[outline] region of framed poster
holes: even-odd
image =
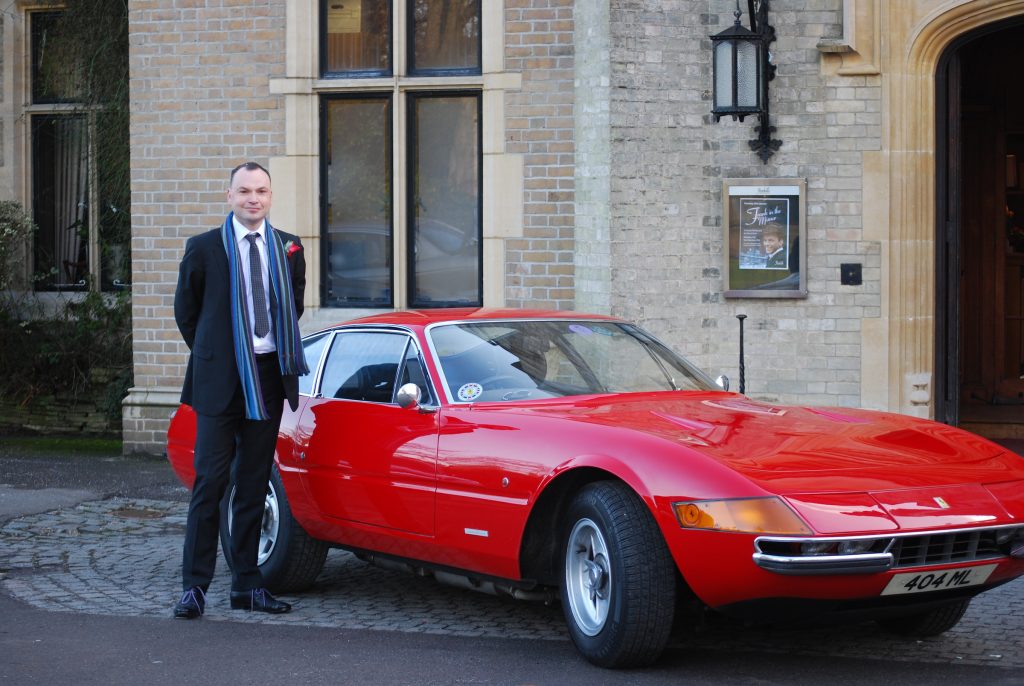
[[[725,298],[806,298],[806,251],[800,249],[804,240],[806,183],[804,179],[724,179],[723,184],[723,223],[725,234]]]

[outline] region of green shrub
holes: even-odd
[[[121,410],[120,404],[132,382],[131,322],[128,295],[123,293],[113,298],[89,292],[83,299],[66,301],[61,311],[51,318],[27,318],[10,307],[0,307],[0,338],[4,343],[0,348],[0,395],[26,405],[41,397],[56,396],[74,399],[88,397],[97,400],[111,419],[119,423]]]
[[[0,202],[0,291],[5,291],[14,284],[16,275],[22,271],[12,264],[12,258],[22,253],[27,245],[27,240],[36,228],[31,216],[20,204],[14,201],[4,200]]]

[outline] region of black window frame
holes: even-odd
[[[325,307],[344,309],[371,309],[394,308],[396,298],[394,253],[395,255],[395,181],[393,175],[395,153],[394,128],[394,99],[391,92],[364,91],[357,93],[325,93],[320,96],[320,127],[321,137],[320,160],[320,217],[321,237],[320,264],[321,268],[320,291],[321,305]],[[328,175],[329,160],[326,134],[329,124],[329,103],[344,100],[377,100],[386,101],[387,105],[386,137],[390,142],[387,158],[391,186],[389,197],[390,226],[391,230],[388,248],[392,257],[390,272],[390,297],[387,302],[361,301],[334,301],[328,292],[331,276],[328,247],[330,227],[328,213],[329,198]]]
[[[387,43],[390,49],[389,65],[387,69],[368,69],[337,71],[328,71],[328,53],[327,10],[331,0],[319,0],[319,71],[321,79],[349,79],[390,77],[394,76],[395,54],[394,47],[396,43],[395,36],[395,0],[388,0],[388,7],[389,15]]]
[[[481,307],[483,303],[483,166],[483,92],[478,89],[451,89],[447,90],[426,90],[406,93],[406,137],[407,141],[406,178],[406,213],[404,230],[406,241],[406,301],[409,308],[430,309],[453,307]],[[417,301],[414,297],[416,286],[413,232],[416,199],[414,191],[418,145],[414,124],[414,106],[419,99],[474,96],[477,106],[477,227],[479,231],[477,253],[477,300],[472,302],[454,301]]]
[[[81,112],[69,110],[46,112],[42,111],[29,114],[28,119],[31,143],[29,152],[30,158],[30,190],[33,218],[39,228],[33,239],[31,270],[34,275],[34,290],[38,292],[88,292],[93,289],[90,284],[98,280],[92,270],[93,232],[98,230],[91,215],[92,182],[91,157],[88,152],[90,130],[88,116]],[[43,193],[44,188],[52,193],[56,189],[45,184],[44,180],[50,178],[45,167],[36,163],[44,140],[58,140],[56,122],[70,122],[78,119],[83,130],[81,144],[86,148],[84,203],[80,198],[75,204],[83,214],[67,227],[58,224],[58,216],[52,212],[55,200],[53,195],[48,196]],[[60,232],[84,233],[77,254],[70,261],[66,255],[62,259],[55,246],[50,265],[40,264],[40,250],[52,247],[43,243],[58,243]],[[53,127],[53,135],[48,137],[43,135],[43,127]],[[51,279],[50,269],[58,270],[55,281]],[[100,292],[108,292],[116,289],[103,289],[100,283]],[[43,241],[46,235],[52,240]],[[63,268],[64,278],[60,277]]]
[[[407,74],[411,76],[424,76],[428,77],[441,76],[469,76],[482,74],[483,53],[482,48],[482,25],[479,28],[477,38],[477,52],[480,63],[475,67],[461,68],[419,69],[414,66],[415,56],[415,39],[414,20],[415,0],[406,0],[406,24],[407,28],[405,37]],[[481,0],[476,0],[478,17],[482,24],[483,8]]]

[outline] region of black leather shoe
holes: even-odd
[[[265,588],[258,588],[244,591],[231,591],[230,596],[231,609],[264,612],[272,614],[288,613],[291,609],[291,605],[285,602],[277,600]]]
[[[174,617],[181,619],[192,619],[201,617],[204,612],[206,602],[205,593],[202,588],[198,586],[194,586],[184,592],[181,598],[174,608]]]

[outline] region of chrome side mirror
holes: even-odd
[[[723,374],[718,376],[715,380],[715,383],[725,391],[728,391],[730,384],[728,376]]]
[[[417,405],[421,399],[421,395],[420,388],[414,383],[406,383],[399,388],[395,398],[397,404],[404,409]]]

